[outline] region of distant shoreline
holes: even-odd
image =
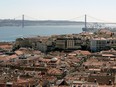
[[[39,21],[34,20],[36,21],[29,20],[25,20],[24,22],[24,26],[36,26],[43,25],[41,26],[46,25],[81,25],[85,23],[83,22],[69,21],[64,21],[50,20],[46,20],[42,21],[43,20]],[[23,23],[22,20],[0,20],[0,27],[9,26],[22,26]]]
[[[0,27],[5,27],[9,26],[7,27],[12,26],[18,26],[16,27],[21,26],[22,26],[22,25],[24,21],[24,26],[43,26],[47,25],[54,26],[58,26],[71,25],[84,25],[84,22],[82,21],[75,21],[61,20],[24,20],[26,21],[19,20],[7,19],[1,20],[0,18]],[[108,24],[116,24],[116,23],[109,23],[95,22],[87,22],[90,23],[95,23]]]

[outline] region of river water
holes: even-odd
[[[41,36],[57,35],[62,34],[77,34],[81,32],[82,32],[82,27],[85,27],[82,25],[72,25],[68,26],[62,25],[63,26],[59,25],[58,26],[52,25],[47,26],[49,25],[46,25],[42,26],[25,26],[24,28],[20,27],[13,27],[15,26],[11,27],[0,27],[0,42],[2,41],[3,43],[3,41],[7,42],[11,41],[15,41],[16,38],[23,37],[29,37],[38,35]]]

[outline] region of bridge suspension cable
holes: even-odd
[[[83,15],[75,17],[67,20],[71,21],[74,20],[81,18],[83,18],[85,16]]]
[[[36,20],[37,22],[38,19],[24,14],[25,20]],[[16,20],[22,20],[22,15],[20,15],[13,18]]]
[[[87,17],[88,17],[96,20],[98,21],[96,21],[94,22],[96,22],[99,21],[98,22],[110,23],[112,23],[105,20],[93,17],[94,16],[87,15]]]
[[[24,16],[28,18],[31,20],[36,20],[37,22],[38,18],[33,17],[26,15]]]
[[[22,16],[20,15],[13,18],[17,20],[22,20]]]

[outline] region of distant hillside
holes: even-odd
[[[65,21],[51,20],[37,21],[26,20],[24,22],[25,27],[26,26],[31,26],[44,25],[80,25],[85,23],[83,22],[69,21]],[[0,26],[22,26],[22,20],[0,20]]]

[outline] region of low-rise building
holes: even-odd
[[[115,77],[112,75],[110,75],[106,73],[101,73],[99,74],[90,74],[88,78],[88,82],[95,82],[100,84],[101,85],[114,85],[114,83]]]
[[[74,38],[67,37],[63,38],[57,38],[56,41],[56,48],[63,49],[63,50],[74,49],[79,49],[79,45],[80,41],[78,38]]]
[[[90,47],[91,51],[95,51],[93,52],[104,50],[109,48],[106,47],[109,47],[113,45],[116,45],[116,38],[94,38],[90,40]]]

